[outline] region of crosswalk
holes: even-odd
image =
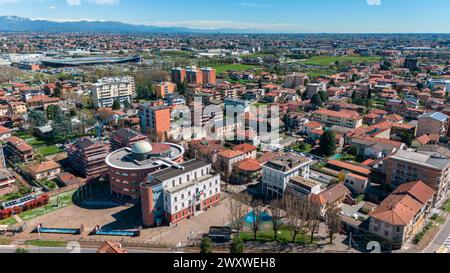
[[[450,248],[450,237],[448,238],[447,239],[444,244],[447,248]]]

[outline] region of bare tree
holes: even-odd
[[[296,239],[298,234],[305,232],[308,226],[307,223],[307,216],[308,211],[307,204],[305,201],[298,198],[288,193],[285,197],[284,202],[286,213],[286,217],[287,223],[292,233],[292,243],[294,243]]]
[[[309,199],[307,202],[307,211],[308,229],[310,232],[310,242],[312,243],[314,239],[314,234],[318,231],[321,220],[321,213],[320,204],[313,202]]]
[[[334,234],[339,233],[341,228],[341,223],[340,214],[339,216],[340,210],[334,206],[329,208],[326,215],[328,232],[330,237],[330,244],[333,244],[333,238]]]
[[[230,221],[232,229],[236,230],[237,234],[237,237],[239,237],[240,232],[244,226],[244,218],[247,212],[247,205],[246,205],[249,199],[249,198],[246,194],[242,193],[237,193],[230,195],[229,200],[230,217]]]
[[[258,199],[254,199],[251,203],[252,211],[252,215],[253,219],[252,224],[252,230],[254,234],[254,239],[256,242],[257,238],[257,232],[260,231],[261,227],[261,217],[263,206],[263,205],[262,201]]]
[[[274,232],[274,237],[276,242],[278,239],[278,232],[281,228],[285,214],[282,207],[283,205],[282,201],[278,200],[274,200],[270,205],[270,211],[272,218],[272,228]]]

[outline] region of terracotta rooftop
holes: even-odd
[[[370,214],[370,216],[378,220],[394,225],[408,225],[422,208],[433,196],[435,192],[421,181],[418,181],[401,185],[401,186],[384,200],[377,209]]]

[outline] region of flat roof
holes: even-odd
[[[162,158],[155,158],[144,161],[139,164],[134,160],[131,159],[131,149],[127,148],[124,148],[111,153],[107,156],[105,160],[107,165],[114,168],[118,169],[129,170],[140,170],[145,169],[156,168],[162,166],[168,166],[169,164],[165,162]],[[170,146],[171,157],[167,159],[172,160],[178,158],[183,155],[185,151],[182,146],[171,143],[162,143]]]
[[[208,166],[210,164],[201,160],[196,159],[189,161],[179,165],[184,168],[180,169],[176,168],[170,168],[159,171],[152,174],[153,178],[157,180],[162,182],[172,178],[175,177],[179,176],[192,171],[193,170]]]

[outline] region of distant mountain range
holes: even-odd
[[[58,22],[46,20],[33,20],[26,18],[15,16],[0,16],[0,32],[43,32],[60,33],[64,32],[99,33],[118,33],[123,34],[142,33],[146,34],[155,33],[215,33],[219,32],[224,33],[243,33],[243,30],[228,29],[214,30],[195,29],[178,27],[163,27],[140,25],[136,25],[119,22],[109,21],[85,21],[63,22]],[[251,33],[256,31],[247,31]]]

